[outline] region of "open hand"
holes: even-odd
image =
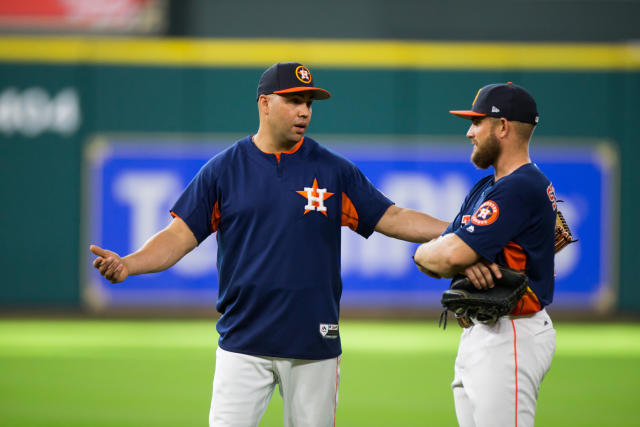
[[[90,245],[90,251],[99,257],[94,260],[93,265],[100,273],[103,276],[112,283],[118,283],[124,281],[129,275],[128,269],[123,259],[115,252],[103,249],[95,245]]]

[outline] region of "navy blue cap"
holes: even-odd
[[[475,117],[483,117],[488,116],[498,118],[504,118],[511,121],[518,121],[537,125],[539,118],[536,103],[531,94],[521,87],[510,82],[506,84],[492,84],[485,86],[479,90],[472,104],[472,110],[452,110],[450,113],[466,119],[472,119]]]
[[[259,82],[257,92],[257,99],[261,95],[265,95],[274,93],[279,94],[301,92],[313,92],[313,98],[318,100],[327,99],[332,95],[327,91],[320,88],[314,87],[312,74],[308,68],[299,63],[293,62],[287,63],[277,63],[268,68],[262,75]]]

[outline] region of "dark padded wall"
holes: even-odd
[[[248,1],[171,0],[169,34],[175,36],[210,37],[338,38],[376,39],[487,40],[547,41],[587,41],[592,42],[633,40],[640,38],[640,0],[520,0],[502,1],[490,0],[481,2],[466,0],[457,1],[435,0],[428,1],[414,0],[329,0],[321,2],[310,2],[286,0]]]

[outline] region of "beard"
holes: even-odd
[[[501,153],[502,148],[496,135],[490,134],[484,142],[476,144],[476,148],[471,155],[471,161],[480,169],[486,169],[490,166],[494,165]]]

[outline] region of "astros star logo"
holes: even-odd
[[[307,203],[305,206],[305,215],[312,210],[316,210],[327,216],[327,209],[324,205],[324,201],[335,194],[328,192],[326,188],[318,188],[317,178],[314,178],[313,185],[312,187],[305,187],[303,191],[295,191],[300,195],[307,198]]]
[[[482,226],[489,225],[493,223],[498,219],[499,215],[499,208],[497,204],[493,201],[489,200],[482,203],[471,218],[471,223]]]
[[[296,77],[302,82],[306,84],[310,83],[311,81],[311,74],[309,70],[306,67],[302,66],[298,66],[296,69]]]

